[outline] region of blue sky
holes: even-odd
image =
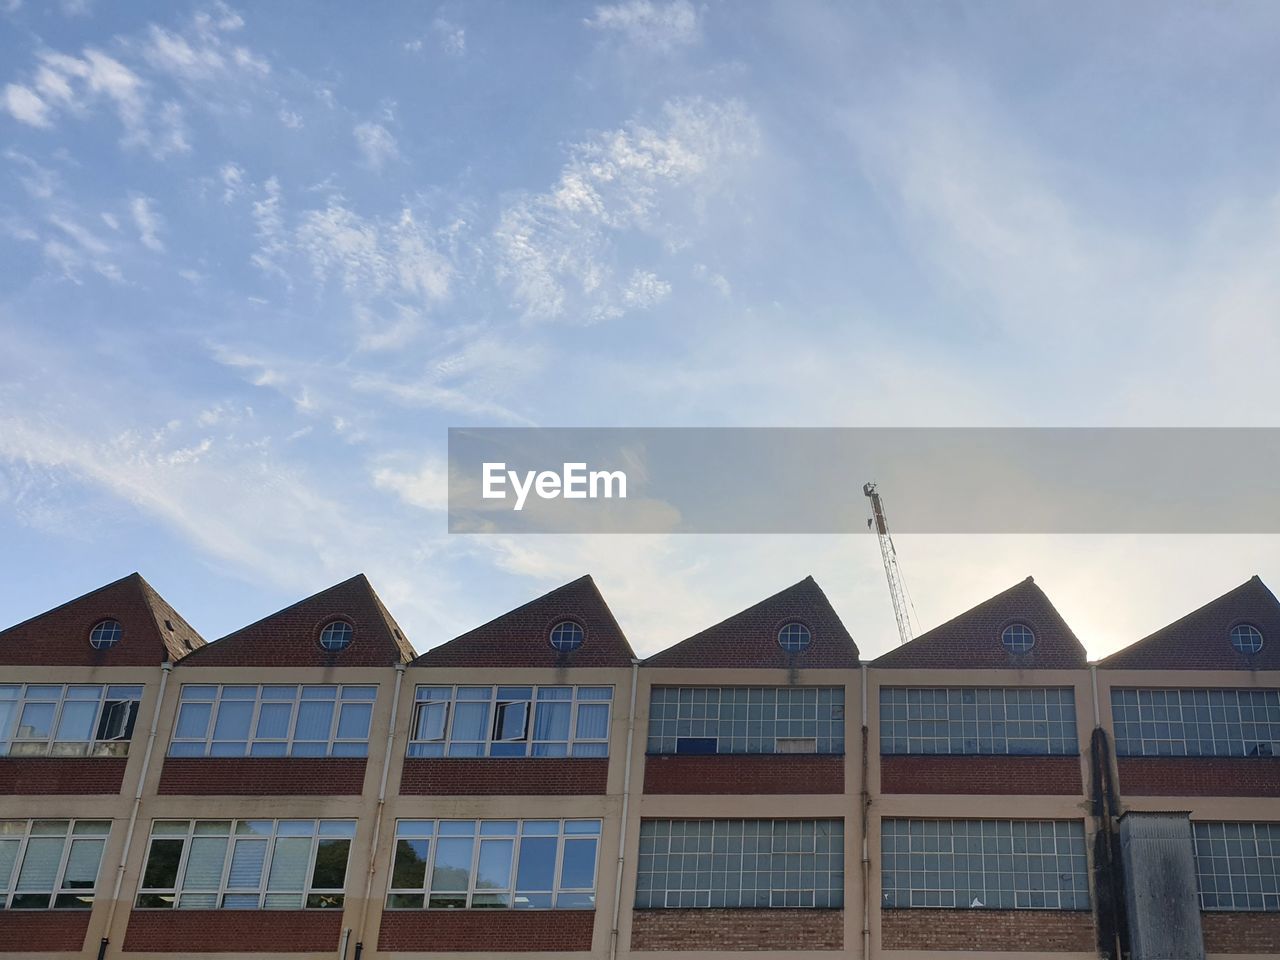
[[[198,4],[0,1],[0,539],[0,620],[11,623],[137,568],[210,639],[360,570],[367,572],[421,650],[581,573],[593,572],[638,649],[652,652],[812,572],[867,653],[894,643],[891,613],[872,537],[447,537],[443,527],[445,429],[465,425],[1278,425],[1280,197],[1280,9],[1271,4],[1059,4],[567,3]],[[897,545],[923,626],[934,624],[1033,573],[1095,654],[1133,640],[1256,573],[1280,586],[1277,540],[1266,537],[908,537]]]

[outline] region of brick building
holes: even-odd
[[[365,577],[355,577],[209,644],[136,573],[0,632],[0,953],[46,957],[335,957],[696,956],[937,958],[960,953],[1022,957],[1272,957],[1280,955],[1280,603],[1257,578],[1097,663],[1031,578],[869,662],[810,577],[642,661],[590,577],[570,583],[418,656]]]

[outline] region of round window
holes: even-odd
[[[1035,634],[1026,624],[1016,623],[1005,627],[1001,635],[1001,642],[1011,653],[1026,653],[1035,645]]]
[[[90,632],[89,639],[90,645],[95,649],[109,649],[118,643],[123,638],[123,631],[119,622],[113,619],[104,619],[93,626]]]
[[[1262,633],[1254,626],[1250,624],[1237,624],[1230,630],[1230,640],[1234,648],[1241,653],[1250,654],[1257,653],[1262,649],[1264,640]]]
[[[354,630],[351,624],[342,620],[333,620],[325,625],[320,632],[319,645],[326,651],[335,652],[343,650],[351,644],[354,638]]]
[[[585,634],[582,626],[572,621],[566,620],[558,623],[551,629],[549,641],[551,646],[555,649],[562,652],[568,652],[576,650],[584,644]]]
[[[786,652],[801,652],[810,645],[812,637],[809,628],[802,623],[792,622],[784,625],[778,633],[778,643]]]

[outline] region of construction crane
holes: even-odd
[[[871,500],[872,517],[867,521],[868,527],[877,534],[901,645],[912,639],[913,633],[911,622],[912,605],[899,566],[895,548],[889,530],[881,498],[873,481],[863,486],[864,495]]]

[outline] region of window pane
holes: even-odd
[[[429,840],[425,839],[401,839],[397,840],[391,885],[392,889],[420,889],[424,886],[426,865],[429,852]]]
[[[540,702],[536,705],[534,735],[534,740],[567,740],[569,736],[571,704],[563,702]]]
[[[61,837],[32,837],[28,842],[15,889],[19,891],[53,891],[57,869],[61,860],[65,839]]]
[[[143,878],[142,887],[149,889],[173,889],[176,884],[177,873],[184,845],[183,839],[157,839],[152,840],[148,859]]]
[[[578,721],[576,737],[586,739],[606,739],[608,735],[609,706],[605,704],[580,704],[578,708]]]
[[[307,870],[310,862],[312,841],[310,837],[280,837],[276,840],[266,889],[274,891],[285,891],[302,890],[305,884]]]
[[[562,888],[589,888],[593,886],[597,843],[595,839],[565,839],[563,861],[560,884]]]
[[[98,741],[127,740],[131,738],[140,704],[139,700],[110,700],[105,703],[95,736]]]
[[[556,861],[557,845],[556,837],[534,837],[526,836],[521,840],[517,878],[517,889],[523,891],[549,891],[553,890]]]
[[[260,706],[256,732],[256,737],[266,739],[283,739],[288,737],[293,708],[293,703],[265,702]]]
[[[19,839],[2,838],[0,842],[0,892],[8,891],[20,843]]]
[[[50,736],[55,709],[55,705],[51,703],[28,703],[23,710],[19,724],[17,736],[24,739],[46,739]]]
[[[95,701],[72,701],[64,703],[58,723],[56,739],[60,741],[87,741],[91,739],[99,704]]]
[[[76,839],[72,843],[62,883],[63,889],[92,889],[95,885],[105,841],[100,839]]]
[[[341,739],[362,740],[368,740],[372,705],[367,703],[349,703],[342,704],[340,713],[337,737]]]
[[[315,866],[311,883],[312,888],[324,890],[342,890],[345,885],[345,878],[351,841],[345,838],[321,838],[318,842]]]
[[[437,841],[437,851],[432,873],[431,892],[442,891],[450,892],[467,890],[470,873],[474,840],[470,838],[445,837]]]
[[[316,741],[329,741],[334,707],[333,701],[314,700],[301,703],[295,733],[295,740]]]
[[[242,741],[248,738],[254,705],[252,701],[229,700],[224,699],[219,706],[213,734],[214,740],[231,741]]]
[[[510,885],[514,839],[486,839],[481,841],[476,880],[476,889],[507,889]]]
[[[452,733],[452,739],[456,741],[482,741],[487,740],[489,711],[489,703],[472,703],[464,702],[456,704]]]
[[[529,704],[525,702],[515,702],[511,703],[498,703],[494,729],[494,740],[522,740],[526,737],[527,721],[527,716]]]
[[[237,840],[234,847],[227,885],[229,889],[256,889],[261,881],[267,846],[267,840]]]
[[[228,840],[225,836],[197,836],[192,839],[183,882],[183,890],[217,890],[221,882],[226,856]],[[155,886],[168,886],[172,884],[155,884]],[[144,887],[154,884],[144,883]]]
[[[414,739],[421,740],[439,740],[444,738],[448,704],[443,703],[429,703],[419,705],[415,730]]]
[[[208,703],[194,702],[188,702],[181,705],[175,733],[176,738],[201,739],[205,737],[207,733],[209,720],[212,710],[212,705]]]

